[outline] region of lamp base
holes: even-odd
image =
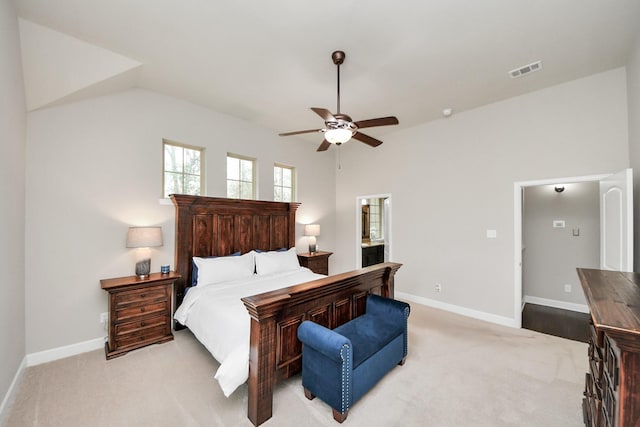
[[[142,279],[148,277],[150,273],[150,258],[148,259],[144,259],[137,262],[136,261],[135,269],[135,273],[138,277]]]
[[[315,244],[310,244],[309,247],[309,251],[312,255],[313,254],[317,252],[317,245]]]

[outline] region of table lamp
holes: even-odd
[[[149,276],[150,272],[150,268],[151,254],[150,247],[158,247],[163,245],[162,231],[161,227],[130,227],[127,232],[126,247],[129,248],[137,248],[136,257],[135,274],[141,279]]]
[[[320,235],[320,224],[307,224],[304,228],[304,235],[309,237],[309,252],[312,254],[316,252],[316,236]]]

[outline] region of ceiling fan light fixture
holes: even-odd
[[[350,140],[353,134],[351,130],[343,128],[338,128],[334,129],[330,129],[325,132],[324,136],[327,141],[333,144],[341,144],[346,142]]]

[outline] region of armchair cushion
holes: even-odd
[[[403,333],[403,324],[393,323],[377,315],[367,313],[357,318],[358,322],[350,321],[335,329],[334,332],[352,341],[356,340],[358,345],[353,347],[353,368],[355,369],[380,349],[384,347],[394,339]]]

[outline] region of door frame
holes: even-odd
[[[388,193],[381,193],[383,194],[362,195],[356,197],[356,201],[355,214],[356,220],[355,269],[362,269],[362,248],[361,244],[362,240],[362,211],[361,207],[363,199],[377,198],[386,200],[384,212],[385,216],[385,225],[386,223],[384,238],[385,242],[385,262],[393,260],[392,255],[392,196]],[[388,255],[388,259],[386,259],[387,253]]]
[[[519,181],[514,183],[514,326],[518,328],[522,328],[522,295],[523,291],[522,286],[522,234],[523,196],[524,188],[533,186],[550,185],[565,183],[597,182],[613,174],[599,174],[597,175],[591,175],[572,177],[565,177],[525,181]]]

